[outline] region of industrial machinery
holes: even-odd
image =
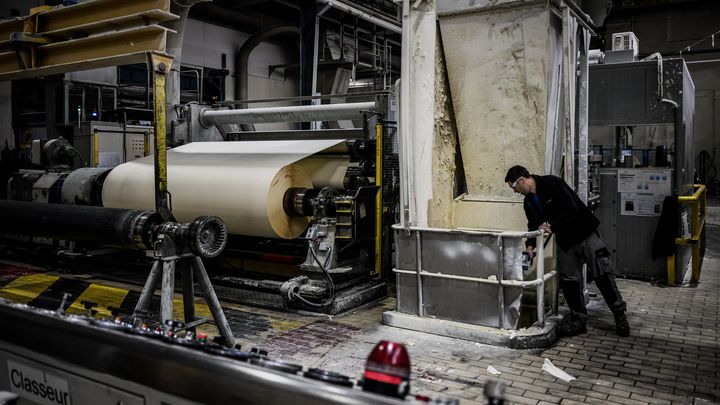
[[[408,396],[410,364],[405,348],[395,343],[381,341],[382,351],[375,350],[370,355],[364,378],[359,380],[328,370],[310,368],[269,357],[267,352],[255,349],[225,348],[178,330],[163,333],[147,327],[136,327],[124,319],[99,320],[81,315],[68,315],[61,311],[41,310],[0,299],[0,323],[15,326],[0,331],[0,392],[4,391],[34,403],[83,404],[184,404],[217,403],[280,404],[291,402],[301,404],[412,404],[431,403],[430,398]],[[436,401],[435,404],[458,404],[457,400]],[[403,379],[395,377],[396,373],[404,375]]]
[[[599,169],[600,176],[599,186],[600,196],[597,214],[601,222],[600,231],[612,251],[615,268],[619,275],[666,281],[670,283],[681,282],[689,266],[690,247],[680,245],[671,266],[680,270],[674,276],[678,280],[667,280],[669,264],[664,255],[653,254],[653,244],[665,197],[693,196],[694,164],[693,147],[694,85],[683,59],[664,59],[657,53],[641,61],[637,60],[637,38],[631,33],[613,34],[613,50],[605,53],[604,63],[590,65],[589,96],[590,141],[594,146],[594,167]],[[678,237],[689,234],[690,211],[683,206],[674,221]]]
[[[10,201],[0,201],[0,218],[3,234],[50,238],[56,240],[87,241],[94,244],[107,243],[127,248],[151,251],[155,259],[150,275],[135,310],[136,317],[143,313],[147,315],[151,298],[162,275],[161,314],[160,319],[163,329],[167,331],[173,321],[174,263],[181,258],[186,260],[188,265],[184,267],[184,286],[185,322],[193,327],[207,321],[196,319],[194,311],[194,289],[192,281],[196,276],[209,304],[212,315],[226,345],[233,347],[234,339],[201,260],[216,257],[224,250],[227,240],[227,230],[222,220],[216,217],[200,217],[187,224],[165,221],[156,212],[97,207]]]
[[[89,167],[104,167],[109,168],[147,156],[154,150],[153,142],[154,137],[153,127],[140,125],[129,125],[121,123],[111,122],[91,121],[82,123],[74,127],[73,144]]]
[[[300,379],[301,367],[238,350],[211,283],[224,282],[225,291],[247,286],[250,292],[276,296],[279,306],[336,313],[385,295],[385,284],[376,279],[390,251],[382,246],[391,240],[386,230],[396,214],[393,185],[396,172],[386,123],[379,102],[237,110],[207,106],[185,106],[191,123],[184,138],[178,129],[173,150],[167,152],[164,93],[167,76],[173,77],[173,47],[182,48],[182,33],[157,24],[177,19],[182,28],[190,5],[171,3],[183,11],[181,18],[170,11],[171,0],[134,2],[133,7],[117,7],[111,0],[97,0],[66,7],[34,9],[31,18],[2,21],[2,32],[11,33],[10,50],[3,53],[2,79],[10,80],[132,63],[146,63],[153,88],[154,144],[145,129],[128,137],[128,126],[88,124],[66,143],[58,139],[47,142],[39,172],[19,172],[8,184],[14,201],[3,202],[0,225],[3,253],[29,261],[57,259],[65,271],[88,264],[96,274],[117,276],[134,265],[143,278],[153,264],[133,314],[110,322],[94,319],[92,305],[86,302],[87,316],[74,316],[58,311],[46,311],[0,301],[1,320],[15,327],[0,331],[3,388],[18,393],[23,401],[73,403],[182,403],[217,402],[394,403],[399,401],[348,389],[353,383],[346,377],[321,370],[307,370]],[[290,134],[292,141],[248,141],[232,126],[262,122],[316,122],[354,118],[360,128],[332,133],[300,132]],[[374,381],[366,387],[393,392],[397,400],[406,397],[410,371],[407,355],[399,365],[379,356],[367,378]],[[192,338],[197,321],[192,307],[196,276],[222,338],[223,348]],[[182,263],[184,325],[171,318],[176,263]],[[158,285],[162,290],[158,329],[141,326],[151,317],[148,303]],[[250,257],[264,264],[255,268],[256,278],[238,274]],[[291,273],[269,273],[272,263],[291,267]],[[206,259],[217,273],[211,281],[201,259]],[[311,379],[339,384],[347,388],[325,387]],[[388,369],[400,383],[388,388]],[[204,135],[221,133],[221,140]],[[154,156],[146,156],[152,144]],[[305,137],[319,137],[310,143]]]
[[[383,264],[388,268],[391,254],[389,231],[397,210],[397,154],[390,136],[384,136],[391,124],[383,121],[379,113],[388,102],[384,93],[371,102],[292,107],[233,109],[191,104],[186,107],[184,124],[189,130],[187,136],[174,142],[178,147],[168,151],[171,206],[176,216],[185,221],[207,214],[221,216],[228,224],[228,247],[222,256],[210,262],[216,287],[223,298],[282,308],[298,308],[337,313],[386,295],[386,285],[378,280]],[[123,155],[109,150],[120,145],[111,139],[131,141],[130,136],[136,136],[147,146],[148,132],[129,133],[103,123],[92,126],[93,135],[84,138],[96,149],[90,160],[100,167],[86,167],[73,170],[67,167],[18,173],[9,184],[10,195],[17,200],[153,210],[152,190],[153,170],[152,157],[132,159],[127,148]],[[286,121],[357,119],[363,124],[360,128],[338,130],[225,132],[221,137],[219,128],[251,123]],[[264,165],[272,159],[264,156],[291,156],[270,170],[305,179],[305,175],[286,170],[299,165],[312,176],[309,180],[281,189],[274,183],[260,190],[252,164]],[[264,214],[273,228],[261,232],[247,216],[253,201],[242,198],[268,194],[266,204],[278,209]],[[69,251],[64,243],[63,256],[76,258],[94,256],[91,248],[81,255]],[[98,159],[104,152],[128,163],[114,167],[115,159]],[[289,231],[278,231],[278,218],[292,225]],[[211,196],[226,203],[207,203]],[[49,243],[47,238],[34,238],[38,243]],[[201,187],[208,194],[198,193]]]

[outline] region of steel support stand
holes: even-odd
[[[195,294],[194,283],[193,270],[191,262],[189,259],[184,259],[182,263],[183,300],[184,316],[186,324],[195,320],[195,313],[194,298]],[[195,332],[195,328],[189,328],[190,331]]]
[[[234,346],[234,338],[232,332],[212,286],[209,278],[201,259],[198,257],[194,256],[189,259],[193,265],[192,268],[194,273],[198,276],[198,281],[202,290],[205,295],[207,303],[216,325],[224,341],[223,342],[225,346],[230,347]]]
[[[163,260],[163,267],[162,281],[161,294],[161,321],[163,328],[166,332],[170,329],[173,318],[173,297],[175,289],[175,260]],[[192,319],[186,320],[186,322],[194,320]]]
[[[133,316],[137,318],[140,315],[138,311],[145,311],[149,308],[151,299],[159,283],[162,274],[161,269],[162,264],[160,260],[156,260],[153,265],[136,306]]]
[[[187,326],[186,330],[194,330],[195,326],[205,323],[195,317],[194,288],[194,279],[196,275],[201,291],[205,294],[206,300],[214,321],[223,339],[223,344],[227,347],[234,347],[235,339],[231,330],[201,259],[193,255],[187,255],[179,256],[171,254],[158,257],[155,261],[134,311],[134,317],[140,317],[148,312],[152,297],[162,279],[161,292],[161,320],[163,329],[166,333],[173,329],[172,323],[173,319],[173,298],[175,290],[175,270],[177,261],[182,259],[184,319]]]

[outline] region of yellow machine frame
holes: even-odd
[[[680,204],[685,206],[689,205],[691,209],[690,228],[690,237],[686,238],[676,238],[675,242],[676,246],[683,245],[691,245],[692,253],[692,276],[691,281],[695,283],[699,282],[701,269],[700,254],[700,247],[701,236],[706,220],[706,186],[701,184],[697,184],[693,186],[695,191],[692,196],[679,196],[678,200]],[[667,257],[667,264],[668,284],[675,287],[675,264],[676,254]]]

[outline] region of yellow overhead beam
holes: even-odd
[[[0,54],[0,79],[17,79],[56,74],[80,70],[84,70],[122,64],[141,63],[146,61],[146,52],[164,52],[166,43],[166,34],[168,29],[156,25],[152,25],[73,40],[38,46],[27,52],[27,57],[23,58],[25,66],[21,66],[16,52],[7,52]]]
[[[58,31],[71,29],[78,26],[82,26],[94,22],[110,20],[120,17],[145,12],[151,10],[162,10],[169,13],[170,7],[170,0],[96,0],[77,4],[72,6],[64,7],[36,14],[37,19],[36,28],[39,33]]]
[[[0,79],[17,79],[118,65],[144,62],[146,52],[165,53],[167,29],[156,24],[160,22],[179,18],[170,12],[170,0],[91,0],[73,6],[36,10],[30,16],[0,22],[0,48],[10,48],[8,52],[0,53]]]
[[[20,18],[15,18],[0,22],[0,45],[7,45],[11,42],[9,40],[12,33],[17,32],[24,32],[24,20]]]
[[[26,32],[61,36],[65,35],[76,36],[82,34],[88,35],[108,29],[103,25],[111,25],[114,29],[125,28],[178,18],[176,15],[170,13],[170,0],[122,0],[121,6],[117,0],[95,0],[65,7],[60,7],[38,12],[25,17],[0,22],[0,43],[7,42],[13,32]]]

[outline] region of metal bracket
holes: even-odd
[[[171,211],[170,200],[170,196],[167,184],[167,144],[165,90],[166,84],[166,76],[170,71],[173,60],[172,56],[167,55],[154,52],[148,52],[147,57],[148,70],[153,72],[153,97],[154,113],[155,117],[154,122],[154,133],[155,137],[154,146],[155,188],[155,206],[156,210],[162,217],[165,221],[175,221],[174,217]]]

